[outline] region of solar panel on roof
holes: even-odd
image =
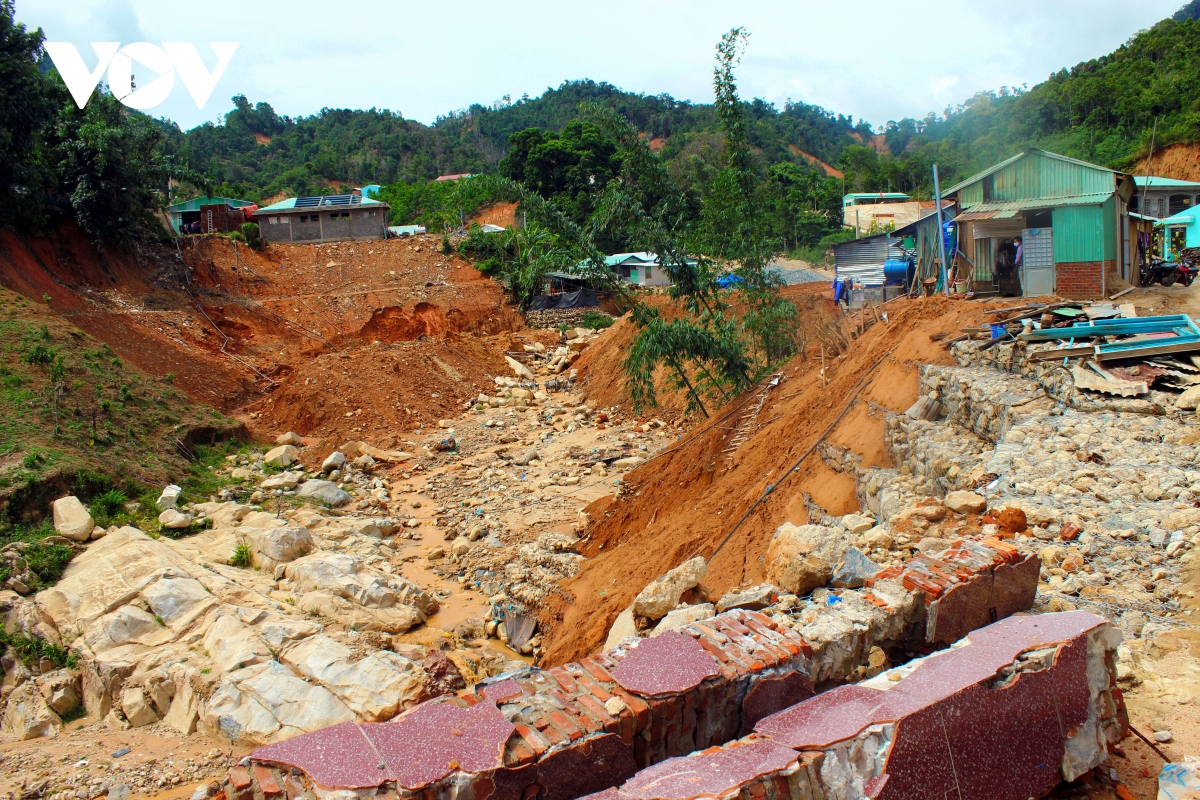
[[[340,195],[324,196],[322,199],[322,204],[327,205],[346,205],[351,204],[353,195],[346,194],[344,195]]]
[[[318,197],[298,197],[295,202],[295,207],[311,207],[319,205],[322,198]]]

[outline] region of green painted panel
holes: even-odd
[[[978,182],[968,186],[961,190],[959,194],[960,208],[966,210],[983,202],[982,184]]]
[[[974,274],[976,286],[981,288],[992,284],[993,278],[993,264],[992,239],[975,239],[974,244]]]
[[[1115,260],[1116,243],[1115,216],[1115,195],[1107,200],[1101,207],[1102,220],[1103,260]]]
[[[1094,261],[1103,260],[1105,250],[1103,241],[1104,227],[1102,216],[1102,205],[1088,205],[1086,206],[1063,206],[1054,208],[1052,214],[1054,259],[1056,263]]]

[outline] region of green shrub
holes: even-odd
[[[96,497],[90,502],[90,510],[93,517],[97,520],[97,524],[106,524],[113,516],[122,511],[124,504],[129,501],[125,493],[117,489],[112,489]]]
[[[39,636],[20,633],[5,634],[0,629],[0,651],[6,644],[22,663],[31,668],[36,667],[43,658],[50,660],[57,668],[76,668],[78,658],[74,652],[63,646],[54,644]]]
[[[242,568],[250,568],[253,564],[253,555],[247,543],[243,541],[238,543],[234,550],[229,562],[231,566]]]
[[[262,249],[265,243],[261,236],[259,225],[254,222],[245,222],[240,227],[240,232],[247,245],[253,249],[258,250]]]
[[[614,323],[614,319],[608,315],[598,311],[588,311],[581,320],[581,327],[599,330],[610,327]]]

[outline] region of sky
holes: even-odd
[[[1109,53],[1137,32],[1174,13],[1184,0],[932,0],[832,2],[828,0],[659,0],[423,2],[368,0],[256,2],[146,0],[16,0],[17,20],[43,29],[48,40],[74,43],[89,70],[97,64],[90,42],[191,42],[210,70],[217,62],[208,42],[239,42],[238,48],[204,108],[200,110],[178,78],[167,100],[147,112],[172,119],[185,128],[221,119],[235,93],[270,103],[280,115],[309,115],[323,108],[386,108],[427,124],[454,110],[542,92],[567,80],[588,78],[636,92],[710,103],[713,47],[723,33],[738,25],[750,31],[748,47],[736,74],[742,98],[760,97],[781,106],[790,98],[874,123],[944,111],[979,91],[1041,82],[1056,70]],[[141,86],[159,74],[135,62],[133,74]]]

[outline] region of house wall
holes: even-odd
[[[920,217],[921,203],[915,202],[866,204],[844,207],[844,225],[854,228],[861,234],[870,234],[873,221],[878,223],[876,233],[884,231],[889,223],[898,228],[917,221]]]
[[[260,233],[263,239],[269,242],[291,242],[291,219],[286,215],[259,215],[255,217],[259,225]],[[275,223],[270,222],[271,217],[275,219]]]
[[[1107,271],[1110,275],[1116,266],[1115,261],[1109,260],[1062,262],[1056,261],[1055,267],[1056,275],[1056,293],[1064,297],[1075,299],[1086,299],[1100,297],[1104,295],[1104,275]]]
[[[1113,173],[1103,169],[1047,157],[1037,153],[1032,153],[993,174],[993,202],[1067,197],[1115,191]]]
[[[1054,259],[1056,264],[1063,263],[1098,261],[1113,257],[1111,244],[1106,249],[1104,215],[1101,205],[1056,206],[1052,212]]]
[[[353,238],[352,222],[349,209],[322,213],[323,237],[324,241],[349,239]]]

